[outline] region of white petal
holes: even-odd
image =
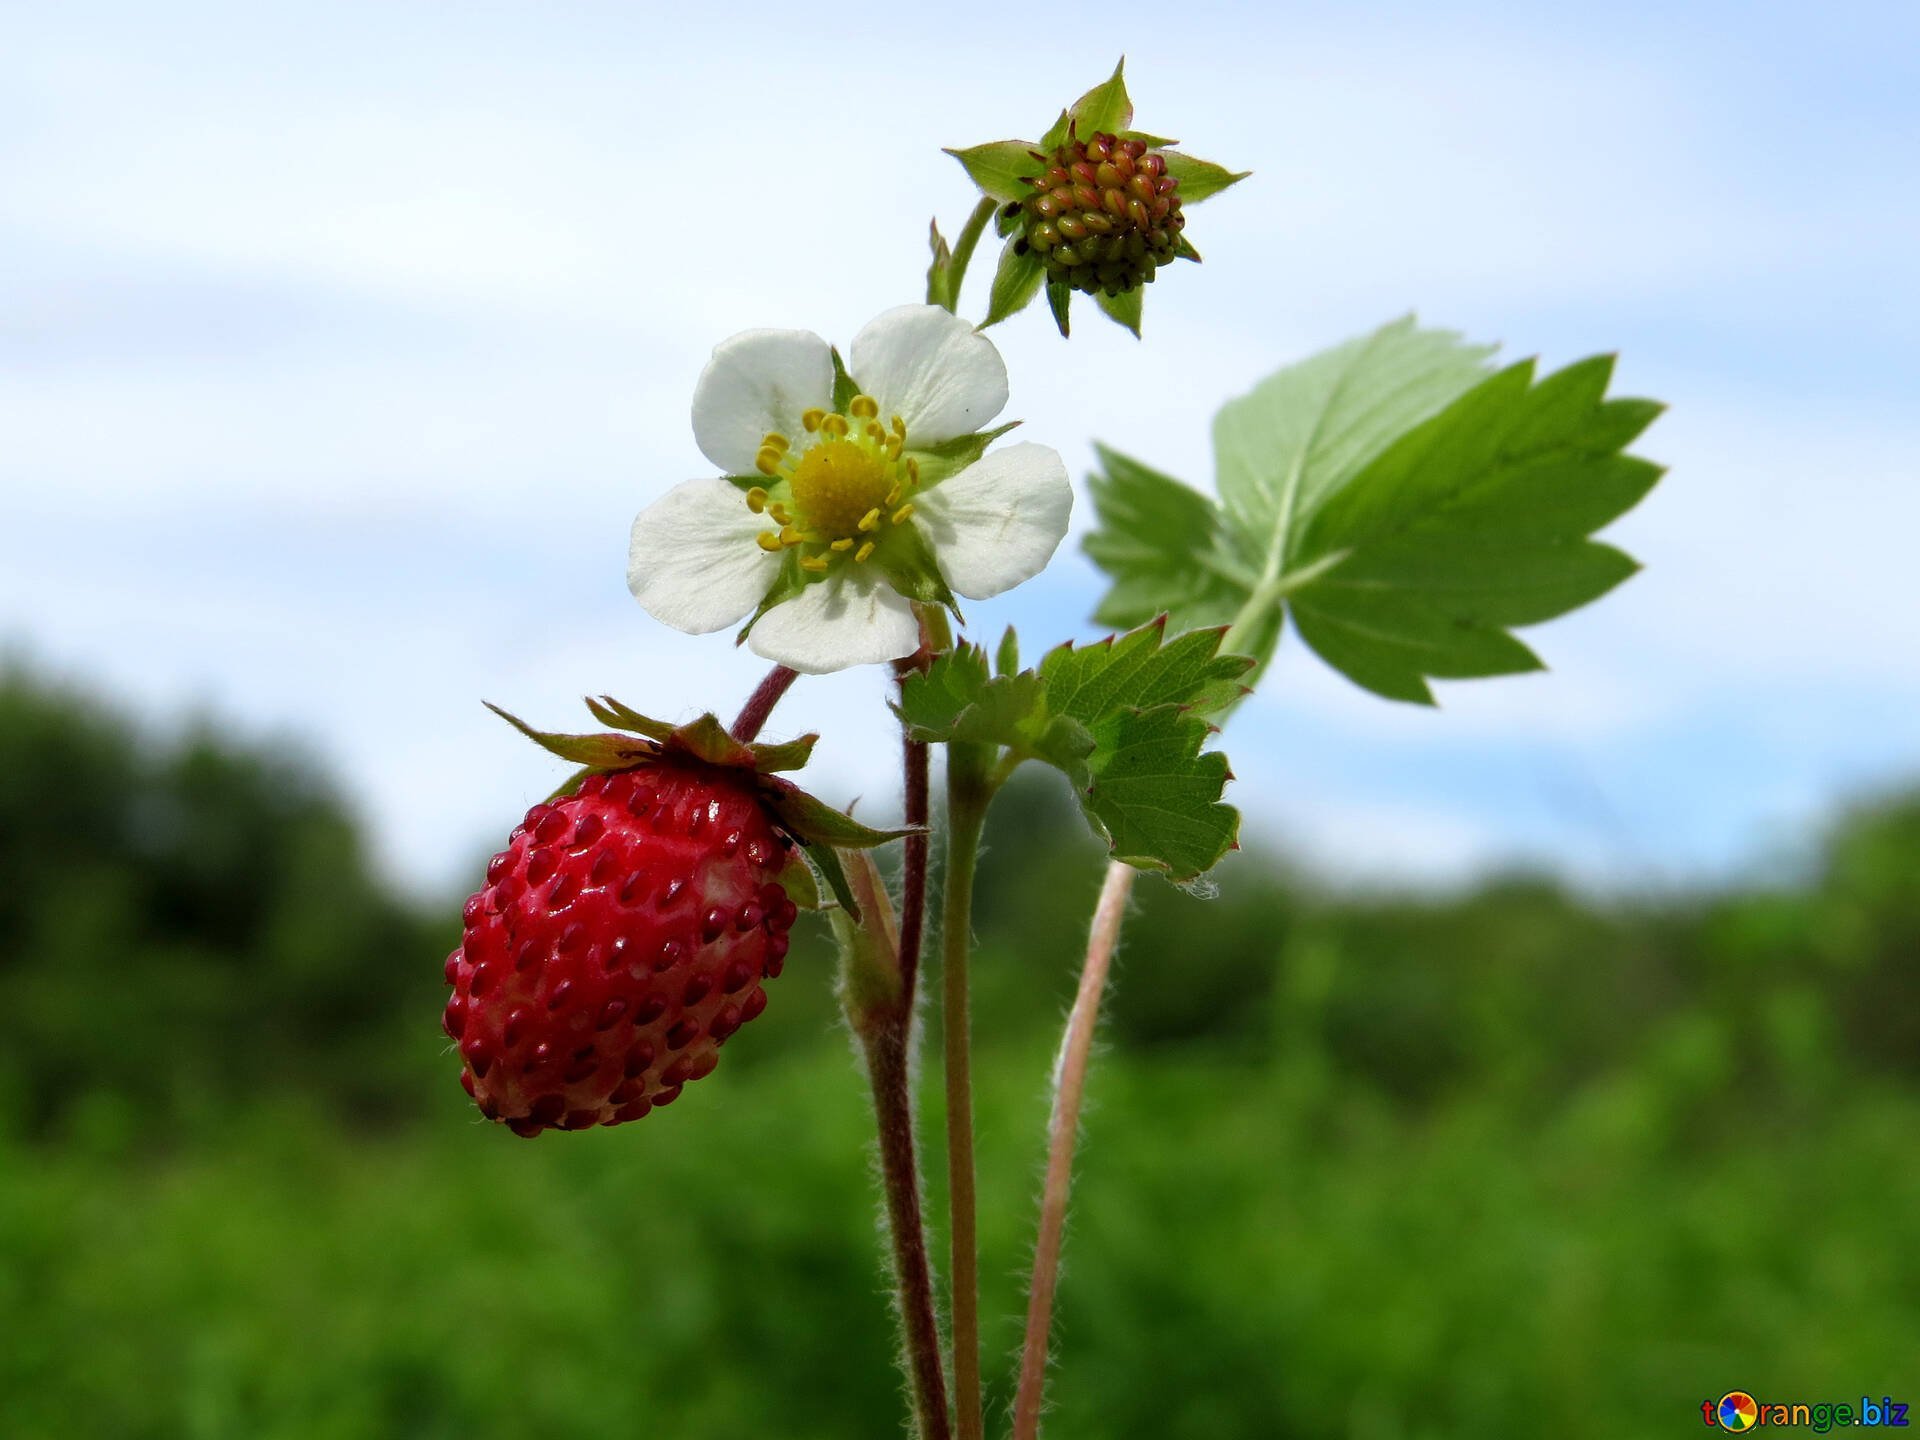
[[[703,454],[728,475],[755,474],[755,459],[767,432],[778,432],[797,442],[802,437],[801,416],[807,408],[831,408],[833,384],[831,353],[826,341],[809,331],[764,329],[742,332],[717,345],[695,388],[692,415],[696,440]]]
[[[631,532],[628,577],[630,591],[654,617],[683,632],[703,635],[743,619],[757,606],[775,580],[780,559],[760,547],[755,537],[769,525],[749,510],[742,492],[724,479],[706,478],[681,483],[636,517]]]
[[[980,430],[999,414],[1008,401],[1008,380],[1005,364],[994,345],[964,320],[938,306],[908,305],[888,310],[870,322],[853,338],[848,369],[859,385],[878,402],[882,424],[897,413],[907,423],[910,446],[933,444]]]
[[[933,544],[941,570],[953,590],[971,599],[985,599],[1014,587],[1043,569],[1067,531],[1073,496],[1063,460],[1051,447],[1023,442],[990,453],[976,463],[915,497],[916,517]]]
[[[749,647],[762,657],[803,673],[821,674],[863,664],[884,662],[913,653],[920,644],[919,625],[908,601],[872,569],[842,564],[827,580],[808,585],[800,595],[771,609],[750,632]]]

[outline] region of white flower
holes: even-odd
[[[633,595],[656,618],[687,633],[710,633],[754,616],[747,636],[753,651],[798,671],[819,673],[911,655],[920,642],[912,602],[992,597],[1031,577],[1045,566],[1067,530],[1072,494],[1061,457],[1047,447],[1026,442],[983,454],[996,433],[979,433],[1004,407],[1008,394],[1006,368],[994,345],[963,320],[936,306],[909,305],[886,311],[855,335],[846,366],[859,391],[835,406],[835,365],[828,343],[810,331],[744,331],[719,345],[695,388],[692,423],[700,450],[728,476],[687,481],[639,514],[632,528],[628,578]]]

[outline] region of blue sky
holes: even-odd
[[[0,7],[0,640],[169,715],[207,707],[256,731],[295,734],[339,769],[398,871],[421,885],[452,885],[554,771],[477,706],[481,695],[553,724],[601,689],[665,715],[735,707],[762,669],[752,657],[654,625],[624,592],[624,537],[635,509],[705,467],[686,420],[692,382],[713,342],[750,325],[800,325],[843,340],[878,309],[918,296],[927,216],[957,225],[971,197],[940,147],[1033,132],[1126,50],[1141,123],[1257,175],[1192,217],[1206,259],[1151,291],[1145,344],[1090,322],[1064,347],[1035,313],[1000,328],[1018,416],[1083,474],[1094,436],[1206,485],[1211,410],[1279,365],[1406,311],[1552,363],[1618,349],[1620,388],[1673,406],[1640,447],[1672,474],[1612,535],[1649,568],[1591,611],[1528,633],[1550,674],[1445,688],[1437,714],[1357,694],[1293,642],[1227,737],[1251,827],[1336,877],[1439,881],[1522,860],[1602,885],[1665,885],[1793,860],[1809,823],[1860,791],[1920,774],[1920,610],[1912,577],[1920,510],[1920,11],[1909,5],[1104,6],[1067,26],[1033,6],[817,8],[353,4]],[[778,723],[825,730],[819,788],[883,811],[894,786],[878,675],[806,681]],[[1086,634],[1099,581],[1070,545],[1044,578],[972,616],[982,634],[1015,620],[1030,645]]]

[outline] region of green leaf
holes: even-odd
[[[1621,453],[1661,411],[1653,401],[1605,398],[1612,359],[1588,359],[1534,385],[1531,364],[1489,375],[1486,349],[1403,320],[1278,372],[1216,416],[1219,504],[1142,465],[1103,448],[1092,488],[1100,523],[1084,548],[1114,581],[1097,614],[1102,623],[1135,624],[1164,609],[1177,627],[1232,622],[1234,647],[1265,663],[1289,614],[1314,652],[1357,683],[1391,698],[1430,704],[1429,679],[1507,674],[1540,667],[1538,658],[1508,631],[1556,616],[1596,598],[1634,572],[1631,559],[1587,537],[1636,503],[1659,478],[1657,466]]]
[[[1252,172],[1231,172],[1224,167],[1175,150],[1162,150],[1169,175],[1178,181],[1178,194],[1183,205],[1201,202],[1249,176]]]
[[[1237,844],[1238,813],[1219,799],[1230,773],[1224,754],[1200,751],[1211,728],[1191,712],[1174,704],[1145,710],[1123,709],[1100,725],[1093,760],[1094,782],[1081,802],[1090,817],[1108,836],[1112,856],[1136,867],[1162,870],[1175,882],[1189,881],[1207,870]]]
[[[1605,399],[1614,359],[1600,355],[1535,382],[1532,361],[1512,366],[1487,379],[1432,419],[1412,428],[1319,509],[1299,544],[1302,559],[1328,561],[1290,597],[1297,626],[1310,647],[1355,682],[1391,698],[1431,703],[1427,679],[1489,676],[1540,668],[1540,661],[1507,630],[1553,618],[1602,596],[1637,569],[1620,551],[1587,538],[1645,497],[1662,472],[1659,466],[1621,453],[1659,411],[1647,401]]]
[[[977,462],[990,446],[1023,422],[1012,420],[990,430],[957,436],[939,443],[922,447],[909,447],[907,452],[917,463],[920,484],[924,488],[946,479]]]
[[[1245,689],[1241,681],[1254,664],[1247,656],[1219,653],[1224,628],[1188,631],[1167,641],[1165,618],[1081,648],[1068,643],[1049,652],[1039,669],[1053,713],[1070,716],[1093,728],[1121,708],[1146,709],[1169,703],[1205,715],[1223,710],[1239,699]]]
[[[1195,631],[1167,640],[1162,622],[1085,647],[1062,646],[1048,653],[1038,670],[989,676],[984,649],[966,644],[938,658],[926,673],[907,676],[896,710],[915,739],[1005,747],[1012,760],[1037,759],[1061,769],[1073,785],[1089,821],[1127,863],[1162,870],[1182,881],[1211,866],[1233,842],[1238,819],[1219,799],[1228,772],[1223,757],[1200,752],[1211,729],[1203,717],[1238,700],[1250,659],[1218,653],[1223,630]],[[1003,641],[1002,666],[1018,663]]]
[[[1133,119],[1133,107],[1127,92],[1123,75],[1125,59],[1123,55],[1108,79],[1085,93],[1069,110],[1074,132],[1083,141],[1095,134],[1124,131],[1130,127]]]
[[[1072,292],[1070,288],[1062,283],[1048,282],[1045,287],[1046,295],[1050,309],[1060,334],[1064,338],[1069,337],[1069,309]]]
[[[1110,318],[1140,338],[1141,315],[1143,303],[1144,286],[1138,286],[1131,290],[1116,296],[1101,292],[1094,298],[1098,308]]]
[[[1165,612],[1175,629],[1228,622],[1245,602],[1256,576],[1223,547],[1217,508],[1206,496],[1131,458],[1096,443],[1099,467],[1089,479],[1099,524],[1083,543],[1084,552],[1114,580],[1094,616],[1101,625],[1138,626]]]
[[[1025,308],[1039,291],[1045,272],[1044,265],[1037,255],[1021,241],[1017,240],[1003,246],[991,289],[988,312],[980,327],[984,329],[1005,319]]]
[[[1038,147],[1027,141],[1006,140],[960,149],[949,148],[944,151],[959,161],[975,184],[986,194],[1004,202],[1023,200],[1033,193],[1032,187],[1023,183],[1024,178],[1042,173],[1046,167],[1044,162],[1035,159],[1032,152]]]
[[[860,388],[848,371],[837,347],[832,347],[831,352],[834,374],[833,403],[835,409],[842,414],[846,414],[853,398],[861,393]]]

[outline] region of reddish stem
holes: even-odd
[[[733,739],[743,744],[752,742],[757,736],[777,704],[798,677],[798,672],[777,664],[761,682],[749,698],[729,732]]]

